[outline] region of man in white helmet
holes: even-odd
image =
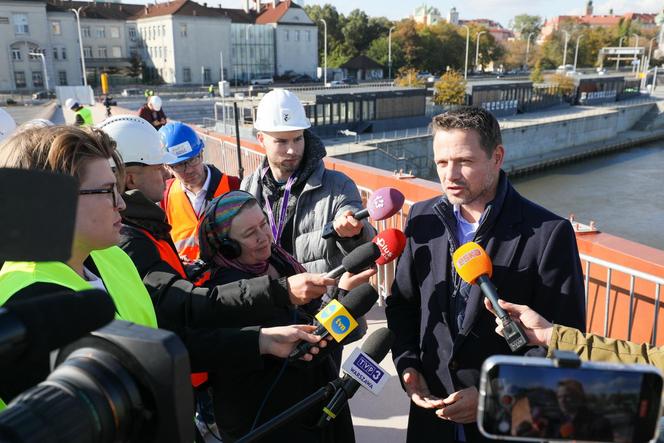
[[[0,108],[0,143],[7,138],[14,132],[16,128],[16,124],[14,120],[9,113],[7,113],[4,109]]]
[[[83,106],[77,101],[72,98],[68,98],[65,102],[65,107],[69,109],[75,113],[75,126],[92,126],[94,123],[91,109]]]
[[[167,118],[162,108],[162,99],[158,96],[155,95],[148,97],[147,101],[139,110],[139,116],[150,123],[154,128],[158,130],[167,123]]]

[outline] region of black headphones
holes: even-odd
[[[220,254],[227,259],[236,259],[242,254],[242,248],[239,242],[230,238],[231,237],[226,236],[219,242],[218,249]],[[212,213],[215,214],[219,203],[229,192],[243,192],[249,195],[254,199],[256,198],[248,192],[241,190],[234,190],[223,194],[216,198],[216,199]],[[213,217],[210,222],[212,230],[214,231],[216,227],[216,218]]]

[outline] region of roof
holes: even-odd
[[[127,4],[119,3],[110,3],[108,2],[102,3],[83,1],[53,0],[47,0],[46,8],[48,12],[65,12],[70,13],[70,9],[76,9],[81,8],[80,14],[81,18],[96,19],[121,20],[127,20],[144,8],[142,5]]]
[[[164,3],[160,3],[148,5],[144,7],[136,14],[131,18],[137,19],[173,15],[207,17],[227,17],[222,8],[213,8],[202,5],[190,0],[174,0]]]
[[[383,66],[371,58],[364,55],[358,55],[340,66],[340,68],[349,69],[383,69]]]
[[[290,8],[301,8],[300,6],[290,0],[280,2],[274,7],[271,3],[263,4],[262,9],[260,13],[256,19],[256,24],[262,24],[277,23],[284,15]]]

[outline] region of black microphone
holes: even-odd
[[[369,283],[365,283],[351,290],[343,299],[339,301],[348,312],[353,319],[357,319],[367,313],[376,302],[378,298],[378,293]],[[298,345],[288,357],[292,360],[297,359],[306,354],[313,347],[317,346],[317,344],[302,341]],[[313,334],[322,336],[323,339],[329,337],[331,334],[324,324],[319,324]]]
[[[357,247],[342,259],[342,264],[325,274],[325,277],[330,278],[337,278],[347,271],[355,274],[361,272],[374,264],[376,260],[381,257],[381,252],[379,247],[373,242],[367,242]]]
[[[62,291],[13,303],[0,309],[0,368],[12,367],[16,359],[25,357],[36,358],[42,355],[47,358],[50,351],[57,349],[106,324],[113,320],[115,313],[115,306],[111,298],[106,292],[99,290],[89,290],[80,292]]]
[[[347,404],[347,400],[351,398],[357,391],[361,384],[349,375],[345,375],[341,380],[341,385],[325,408],[318,423],[319,428],[325,426],[339,414]],[[390,330],[386,328],[381,328],[371,334],[362,345],[361,350],[375,361],[376,363],[380,363],[388,353],[395,339],[395,334]]]

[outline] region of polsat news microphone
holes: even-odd
[[[528,341],[525,334],[521,328],[498,303],[499,297],[495,286],[490,279],[492,272],[492,263],[490,258],[482,247],[478,244],[474,242],[468,242],[458,248],[453,255],[453,262],[456,270],[460,277],[466,282],[470,284],[478,284],[485,297],[489,299],[497,315],[502,322],[504,331],[503,332],[505,338],[511,350],[515,352],[521,349],[527,345]]]

